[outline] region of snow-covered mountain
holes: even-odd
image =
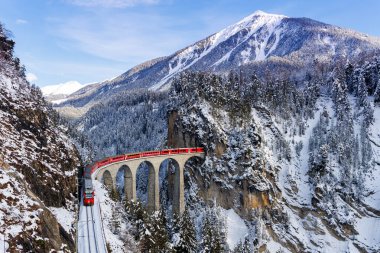
[[[47,100],[52,102],[53,103],[60,103],[64,101],[65,101],[67,96],[81,89],[86,86],[88,86],[86,84],[82,84],[77,81],[69,81],[67,82],[54,85],[50,85],[42,87],[41,90],[43,94],[46,98]]]
[[[233,252],[380,252],[380,183],[380,138],[379,133],[380,111],[380,58],[376,57],[380,46],[379,40],[359,33],[304,18],[294,18],[257,12],[243,20],[209,37],[171,55],[146,62],[109,81],[89,85],[72,94],[63,106],[71,105],[88,109],[83,116],[71,121],[72,125],[92,143],[96,159],[128,152],[158,149],[164,146],[175,147],[203,146],[206,151],[205,161],[190,161],[185,168],[185,198],[197,231],[196,253],[218,240],[203,240],[209,235],[204,228],[209,205],[219,206],[236,216],[233,223],[239,223],[239,234],[232,229],[235,239],[233,243],[225,243],[214,252],[228,252],[241,242],[245,245]],[[150,222],[148,218],[133,220],[114,191],[112,202],[105,191],[96,183],[96,191],[107,207],[104,215],[107,239],[111,248],[116,252],[149,245],[157,240],[144,241],[140,235],[153,235],[149,229],[144,232],[141,223]],[[148,189],[148,176],[143,169],[138,174],[137,196],[143,203]],[[160,202],[165,210],[171,210],[169,192],[174,192],[174,184],[160,184]],[[213,239],[230,240],[230,234],[220,236],[225,228],[215,221]],[[172,229],[170,237],[167,244],[178,246],[178,235]],[[119,193],[123,194],[124,177],[120,175],[116,180]],[[164,182],[167,175],[159,173],[159,181]],[[168,164],[167,171],[174,172],[175,168]],[[241,70],[227,74],[231,70]]]
[[[169,56],[158,58],[139,65],[129,70],[123,74],[111,80],[88,86],[70,95],[65,105],[83,106],[89,103],[91,104],[102,99],[125,90],[136,88],[147,88],[155,90],[166,89],[173,77],[186,70],[195,71],[211,71],[223,73],[233,70],[242,69],[246,71],[254,71],[260,75],[266,75],[268,71],[273,72],[280,72],[285,75],[291,70],[297,69],[299,72],[291,72],[294,77],[304,76],[309,71],[311,66],[344,62],[348,59],[355,59],[366,54],[371,54],[380,48],[380,39],[372,37],[353,31],[305,18],[293,18],[280,15],[269,14],[258,11],[236,23]]]
[[[42,87],[41,90],[43,94],[43,95],[47,96],[52,95],[69,95],[84,87],[85,85],[82,84],[77,81],[68,81],[68,82],[55,85],[51,85]]]

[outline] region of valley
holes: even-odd
[[[25,69],[14,53],[14,41],[0,24],[0,248],[8,252],[266,252],[380,252],[380,38],[306,18],[297,18],[257,11],[238,22],[169,55],[144,62],[109,80],[84,85],[73,81],[40,89],[26,80]]]

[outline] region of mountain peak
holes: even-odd
[[[304,18],[293,18],[282,15],[268,13],[258,10],[240,21],[225,28],[195,43],[177,51],[171,55],[141,64],[110,81],[100,83],[89,88],[76,96],[71,96],[66,104],[71,103],[85,104],[92,100],[97,100],[104,97],[105,91],[115,93],[120,90],[145,87],[154,90],[169,88],[174,77],[185,70],[194,71],[205,71],[228,72],[237,68],[253,66],[262,74],[267,63],[270,62],[272,69],[282,71],[283,68],[297,68],[300,72],[308,71],[307,67],[315,57],[320,59],[325,63],[338,61],[342,57],[354,59],[363,53],[370,55],[372,51],[380,50],[380,39],[372,38],[356,32]]]
[[[221,31],[230,30],[232,29],[235,32],[242,29],[246,28],[250,28],[251,30],[255,30],[265,25],[274,26],[279,23],[282,19],[287,18],[286,16],[282,15],[274,14],[270,14],[260,10],[255,11],[255,12],[236,23],[230,26],[223,30]]]
[[[265,12],[261,10],[258,10],[253,13],[250,15],[270,15],[270,14]]]
[[[261,10],[258,10],[256,11],[250,15],[248,16],[280,16],[285,17],[284,15],[274,14],[265,12]]]
[[[237,23],[246,23],[244,22],[255,20],[255,19],[263,17],[264,18],[282,18],[286,18],[288,17],[283,15],[277,14],[273,14],[269,13],[259,10],[257,10],[248,16],[244,18],[240,21]]]

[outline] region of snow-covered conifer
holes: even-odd
[[[174,249],[178,252],[190,252],[188,253],[196,252],[198,246],[196,238],[196,233],[193,221],[187,208],[186,208],[182,215],[181,214],[180,218],[176,218],[175,225],[174,233],[173,237]]]

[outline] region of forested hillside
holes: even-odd
[[[378,149],[379,99],[379,59],[357,65],[347,64],[343,69],[337,68],[327,77],[313,77],[297,83],[288,80],[260,81],[255,76],[247,77],[238,74],[222,77],[211,74],[183,74],[173,85],[172,98],[174,111],[179,114],[176,123],[185,135],[192,136],[209,150],[205,163],[197,171],[201,176],[201,190],[208,192],[225,208],[233,208],[249,220],[255,220],[256,233],[248,238],[258,240],[257,245],[251,244],[256,248],[269,247],[273,250],[273,240],[278,244],[277,249],[285,248],[291,251],[320,251],[327,248],[339,252],[361,250],[372,252],[379,250],[379,239],[376,234],[379,217],[378,187],[376,183],[379,173]],[[215,186],[219,191],[212,190]]]
[[[167,130],[167,122],[166,118],[168,99],[167,101],[168,92],[152,92],[144,89],[140,89],[116,95],[113,99],[100,104],[93,107],[82,117],[70,123],[84,134],[90,142],[94,153],[94,160],[117,154],[130,153],[139,151],[160,149],[164,147]]]
[[[102,150],[98,145],[97,155],[125,153],[121,147],[130,147],[126,151],[139,151],[162,147],[203,146],[207,153],[205,162],[190,164],[185,173],[186,197],[189,219],[194,225],[195,236],[199,241],[191,246],[200,251],[206,247],[221,251],[233,250],[236,245],[236,252],[249,252],[257,250],[310,252],[328,250],[339,252],[375,252],[380,249],[380,242],[376,233],[380,211],[377,179],[380,171],[378,158],[380,137],[378,129],[379,119],[380,62],[377,57],[365,62],[349,63],[343,66],[338,66],[326,74],[306,75],[302,81],[272,77],[264,79],[238,71],[223,75],[207,73],[185,72],[173,81],[172,87],[168,93],[154,93],[142,90],[134,91],[131,96],[124,94],[107,104],[95,107],[87,113],[79,127],[94,143],[107,143]],[[142,224],[162,219],[167,222],[167,237],[159,239],[176,247],[180,244],[182,236],[190,232],[185,229],[180,233],[172,227],[177,225],[171,221],[170,200],[163,211],[168,217],[150,220],[144,216],[139,207],[127,205],[126,211],[118,214],[113,219],[125,229],[113,230],[122,238],[125,232],[135,239],[134,247],[147,247],[143,234],[145,230],[153,231]],[[242,238],[240,244],[227,244],[226,210],[231,208],[244,219],[247,236]],[[212,214],[217,221],[207,223],[206,216]],[[170,246],[162,244],[150,246],[163,249]],[[162,174],[160,180],[165,181],[166,174]],[[168,186],[164,184],[162,190],[166,192]],[[207,225],[212,232],[208,235]],[[142,200],[145,193],[139,193]],[[145,191],[140,186],[137,191]]]

